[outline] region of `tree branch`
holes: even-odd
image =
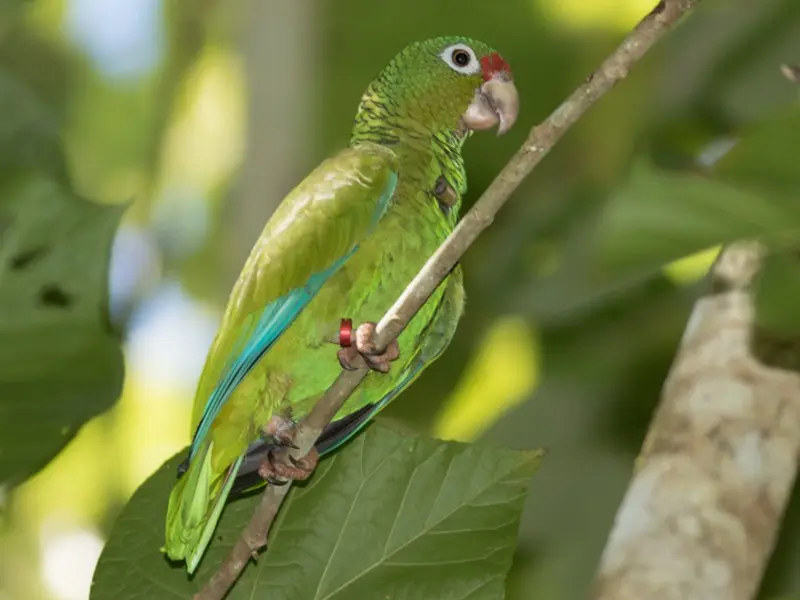
[[[532,129],[525,142],[451,234],[439,248],[377,325],[376,333],[379,344],[386,345],[399,334],[483,230],[489,226],[497,213],[520,183],[547,154],[566,132],[597,100],[628,75],[630,68],[683,16],[701,0],[662,0],[624,40],[618,48],[542,123]],[[290,485],[266,487],[255,513],[226,559],[202,591],[195,596],[195,600],[221,600],[234,583],[251,557],[266,545],[269,530]],[[299,425],[296,443],[298,449],[290,452],[297,458],[304,456],[312,447],[323,428],[334,416],[367,374],[368,370],[342,371],[331,387]]]
[[[800,373],[787,367],[767,367],[770,340],[757,328],[752,287],[763,257],[763,249],[757,243],[737,243],[724,250],[712,269],[712,292],[696,303],[636,467],[636,471],[621,506],[601,560],[592,597],[596,600],[748,600],[755,597],[791,491],[800,455]],[[780,342],[780,352],[800,356],[800,346]]]

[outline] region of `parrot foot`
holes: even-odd
[[[298,449],[294,442],[297,431],[297,425],[292,419],[278,415],[273,415],[269,422],[263,430],[263,438],[274,447],[268,452],[266,458],[260,465],[258,471],[259,476],[266,480],[272,485],[284,485],[290,480],[304,480],[308,478],[315,468],[319,458],[318,451],[314,448],[304,457],[297,460],[290,456],[278,451],[287,448]]]
[[[262,436],[265,441],[281,447],[288,447],[293,449],[297,449],[294,443],[297,427],[296,423],[292,419],[278,415],[273,415],[268,424],[264,427]]]
[[[284,485],[290,480],[305,480],[312,474],[319,460],[319,452],[314,447],[305,457],[298,459],[288,456],[288,461],[284,462],[271,452],[267,456],[266,460],[259,466],[258,473],[261,477],[273,485]]]
[[[355,333],[355,344],[338,350],[338,358],[342,367],[347,370],[355,370],[361,368],[369,368],[384,373],[388,373],[392,362],[400,356],[399,345],[396,339],[391,341],[385,349],[378,348],[374,341],[376,325],[374,322],[364,322],[357,329]]]

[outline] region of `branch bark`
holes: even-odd
[[[712,269],[712,292],[695,305],[636,467],[636,471],[620,509],[602,557],[592,597],[596,600],[748,600],[755,597],[794,481],[800,455],[800,373],[789,368],[765,366],[764,340],[757,337],[752,286],[765,252],[757,243],[737,243],[724,250]],[[800,355],[800,347],[789,350]]]
[[[548,153],[567,131],[591,106],[620,81],[627,77],[629,71],[670,28],[701,0],[662,0],[634,29],[619,46],[545,121],[533,128],[524,143],[450,235],[429,260],[376,326],[377,343],[386,345],[398,335],[476,239],[492,222],[496,214],[523,180]],[[203,589],[195,596],[195,600],[221,600],[237,579],[251,557],[266,545],[268,533],[280,506],[290,487],[289,483],[279,487],[268,485],[253,516],[228,556]],[[300,424],[296,441],[297,449],[289,451],[296,459],[304,456],[312,447],[323,428],[334,416],[367,374],[367,369],[343,372]]]

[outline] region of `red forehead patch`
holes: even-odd
[[[508,64],[499,53],[495,52],[485,56],[480,59],[482,70],[483,78],[488,81],[490,79],[497,73],[503,72],[510,73],[511,71]]]

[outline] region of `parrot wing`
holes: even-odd
[[[219,331],[210,349],[196,392],[193,420],[196,425],[188,460],[179,468],[179,479],[171,493],[168,505],[164,551],[171,560],[185,559],[188,573],[194,572],[207,547],[246,454],[242,452],[222,473],[212,459],[214,441],[209,432],[221,409],[233,391],[327,281],[347,260],[387,212],[397,185],[398,161],[392,151],[374,144],[362,144],[344,150],[318,167],[285,198],[265,227],[254,247],[231,294]]]
[[[215,418],[233,390],[292,322],[324,284],[348,259],[387,211],[397,184],[397,159],[389,149],[373,144],[362,144],[342,151],[334,157],[325,161],[288,195],[270,219],[253,249],[232,292],[218,333],[210,349],[198,386],[194,409],[193,421],[196,425],[190,458],[203,443]]]
[[[316,443],[317,449],[321,456],[332,452],[349,440],[368,424],[373,417],[418,378],[420,374],[444,352],[452,339],[463,311],[465,298],[463,284],[463,277],[460,265],[456,266],[445,282],[446,287],[432,318],[421,333],[413,355],[406,365],[396,383],[378,402],[368,404],[347,416],[330,423],[322,432]],[[247,492],[262,486],[264,482],[257,474],[258,467],[265,459],[271,447],[264,440],[258,440],[250,444],[230,493],[237,495]]]

